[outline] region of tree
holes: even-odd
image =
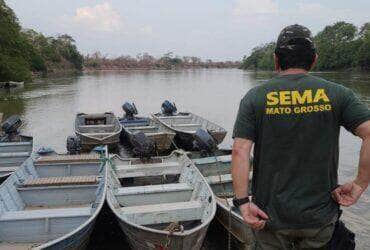
[[[366,24],[362,26],[360,33],[361,44],[358,50],[357,57],[357,64],[361,69],[366,70],[370,70],[370,23],[366,23]]]
[[[357,34],[357,28],[352,24],[344,22],[338,22],[333,25],[326,26],[323,31],[320,32],[316,35],[315,40],[319,57],[316,69],[321,70],[332,70],[345,69],[351,67],[355,64],[354,56],[354,51],[357,51],[359,45],[358,41],[354,41]]]
[[[244,69],[256,69],[269,70],[273,70],[274,66],[273,55],[275,47],[275,43],[271,42],[272,43],[264,44],[264,45],[253,48],[251,55],[247,57],[245,55],[244,57],[241,64],[241,68]]]
[[[314,37],[315,42],[319,59],[317,64],[314,70],[344,70],[358,67],[369,70],[370,66],[370,23],[365,23],[358,31],[357,27],[350,23],[342,22],[338,22],[327,26]],[[249,56],[244,56],[241,66],[244,69],[252,69],[273,70],[273,60],[272,56],[275,45],[274,43],[268,43],[254,48]]]

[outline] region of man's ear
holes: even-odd
[[[281,68],[280,67],[279,60],[275,53],[273,54],[275,66],[275,71],[280,72]]]
[[[312,70],[315,66],[318,60],[318,55],[316,52],[315,57],[313,63],[311,65],[309,70]]]

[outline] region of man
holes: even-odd
[[[250,90],[241,101],[233,133],[232,173],[235,194],[234,203],[240,210],[245,221],[253,230],[256,240],[256,249],[323,249],[331,239],[338,214],[339,205],[349,206],[355,203],[368,186],[370,179],[370,111],[354,94],[350,89],[308,74],[318,59],[310,30],[297,24],[284,28],[278,38],[275,51],[275,65],[278,75],[266,83]],[[338,142],[340,125],[362,139],[359,167],[357,177],[351,182],[341,186],[337,186],[339,149]],[[248,191],[249,156],[254,143],[254,151],[252,189]],[[252,192],[252,199],[250,202],[247,195]]]

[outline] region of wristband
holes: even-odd
[[[246,197],[238,199],[235,196],[233,199],[233,203],[236,208],[238,208],[242,205],[250,202],[250,200],[249,196]]]

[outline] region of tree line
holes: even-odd
[[[320,71],[329,70],[333,71],[338,70],[348,70],[357,69],[369,71],[370,69],[370,22],[366,23],[359,28],[352,24],[343,21],[326,26],[322,31],[318,32],[314,39],[319,57],[318,62],[314,69]],[[274,41],[266,44],[261,45],[254,48],[249,56],[244,56],[241,65],[241,69],[269,70],[273,70],[274,66],[273,55],[275,47]]]
[[[16,16],[12,9],[5,4],[4,0],[0,0],[0,81],[31,81],[33,74],[44,74],[57,71],[67,71],[81,70],[83,66],[83,57],[78,51],[73,38],[67,35],[61,35],[57,37],[47,37],[33,30],[26,30],[22,29]]]
[[[135,57],[127,55],[123,55],[115,58],[110,58],[101,54],[100,51],[92,54],[85,56],[84,61],[84,65],[86,69],[91,70],[110,70],[143,69],[169,69],[192,68],[236,68],[240,67],[240,61],[213,61],[209,59],[204,61],[198,57],[190,56],[182,56],[175,55],[171,52],[169,52],[160,57],[157,58],[147,53],[143,53],[139,54]]]

